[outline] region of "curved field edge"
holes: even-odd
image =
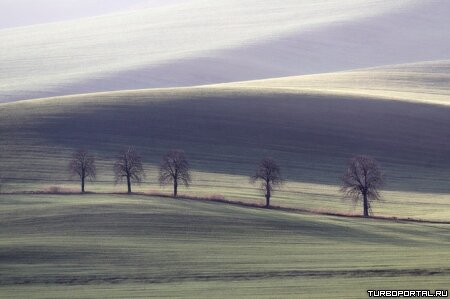
[[[298,76],[222,84],[217,86],[261,89],[262,88],[287,90],[291,92],[332,94],[354,96],[362,96],[388,100],[398,100],[410,102],[444,105],[450,105],[450,60],[431,61],[394,65],[340,72],[318,74],[302,76]]]

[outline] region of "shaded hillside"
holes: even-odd
[[[141,150],[146,163],[157,164],[162,153],[171,148],[183,148],[192,160],[194,168],[201,172],[234,175],[246,175],[253,171],[256,160],[265,155],[273,156],[280,161],[288,180],[331,185],[336,185],[350,155],[362,153],[372,155],[379,159],[389,176],[389,190],[449,192],[450,138],[448,131],[450,124],[450,108],[439,106],[364,98],[317,95],[284,91],[259,91],[247,89],[191,88],[97,94],[20,102],[0,106],[2,140],[2,165],[6,165],[7,177],[50,180],[66,174],[66,162],[73,149],[83,146],[97,153],[105,165],[105,174],[111,175],[109,167],[118,150],[127,145],[134,145]]]

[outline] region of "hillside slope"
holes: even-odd
[[[447,29],[449,25],[450,3],[445,0],[423,1],[414,0],[398,1],[377,0],[313,1],[264,1],[258,0],[244,1],[208,1],[192,0],[175,2],[170,6],[159,7],[64,22],[0,30],[0,102],[51,96],[103,91],[158,87],[173,87],[318,73],[347,70],[358,68],[419,61],[449,59],[450,36]]]
[[[185,150],[195,171],[193,188],[179,191],[193,195],[218,195],[237,200],[253,200],[260,198],[255,186],[249,184],[248,179],[260,157],[271,156],[279,161],[288,184],[274,199],[274,204],[314,209],[333,210],[355,213],[360,209],[342,201],[338,190],[339,180],[348,158],[355,154],[369,154],[379,160],[388,177],[384,202],[375,208],[377,214],[439,219],[446,219],[450,210],[450,138],[448,131],[450,124],[450,106],[382,100],[372,97],[325,94],[286,89],[211,86],[204,87],[115,92],[25,101],[0,105],[0,145],[2,149],[0,156],[4,191],[39,190],[54,185],[74,188],[79,186],[75,181],[70,181],[67,171],[67,164],[73,150],[82,147],[94,152],[99,162],[99,175],[97,184],[88,183],[88,190],[105,191],[123,191],[123,185],[112,185],[112,163],[118,151],[128,145],[136,146],[143,157],[148,171],[147,180],[137,191],[159,191],[156,166],[167,149],[180,148]]]

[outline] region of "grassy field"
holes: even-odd
[[[373,206],[374,215],[444,221],[450,220],[450,109],[445,88],[445,70],[430,75],[436,82],[435,94],[440,98],[426,97],[420,100],[420,94],[431,95],[432,86],[420,83],[421,76],[404,76],[408,84],[422,87],[408,91],[405,83],[395,85],[396,91],[413,93],[406,102],[402,97],[389,98],[389,92],[376,95],[369,93],[370,71],[361,79],[358,91],[336,92],[332,86],[317,91],[295,83],[298,78],[288,78],[258,86],[258,82],[229,85],[92,94],[0,104],[0,171],[1,183],[0,206],[0,298],[134,298],[163,297],[218,298],[222,297],[365,298],[367,289],[447,289],[450,276],[450,228],[448,224],[341,217],[263,209],[215,202],[159,197],[155,193],[170,193],[170,188],[160,188],[157,183],[157,165],[162,155],[171,148],[185,149],[193,170],[192,188],[180,190],[183,195],[262,204],[262,196],[248,179],[260,157],[271,156],[279,161],[287,184],[271,199],[274,206],[346,214],[361,214],[361,207],[343,201],[339,192],[339,178],[345,169],[347,159],[354,154],[370,154],[380,161],[388,182],[383,191],[384,201]],[[118,150],[133,144],[142,155],[147,173],[147,179],[133,190],[153,195],[106,194],[125,191],[125,185],[113,185],[112,165]],[[67,165],[73,151],[82,146],[95,154],[98,164],[98,181],[87,184],[87,190],[105,194],[25,194],[24,191],[51,191],[76,192],[80,186],[68,176]],[[390,81],[389,76],[378,70],[378,80]],[[344,76],[340,84],[350,84],[351,80]],[[419,72],[428,73],[422,66]]]
[[[217,203],[144,196],[104,195],[2,195],[0,199],[0,265],[0,298],[121,298],[178,297],[201,298],[239,297],[268,298],[280,297],[305,298],[365,298],[367,289],[392,288],[406,288],[447,289],[450,276],[450,225],[425,224],[297,214]]]
[[[272,204],[299,208],[346,213],[360,213],[361,209],[341,200],[338,186],[348,158],[355,154],[369,154],[379,160],[387,178],[383,202],[373,207],[376,215],[448,220],[450,213],[450,110],[449,106],[382,100],[373,97],[325,94],[285,89],[263,89],[239,87],[202,87],[192,88],[150,90],[95,94],[27,101],[0,105],[0,132],[2,192],[47,190],[51,185],[76,190],[79,183],[70,180],[67,170],[67,164],[75,148],[84,147],[96,155],[99,169],[97,182],[87,185],[87,190],[99,192],[122,192],[126,186],[113,186],[112,165],[117,152],[127,145],[134,145],[143,157],[148,174],[146,182],[134,190],[149,192],[170,192],[169,188],[161,189],[157,183],[157,166],[162,155],[171,148],[180,148],[185,150],[194,171],[192,188],[180,192],[193,196],[218,196],[233,200],[258,202],[261,198],[256,186],[249,184],[248,179],[260,157],[271,156],[278,160],[287,181],[283,191],[275,194]]]
[[[77,1],[78,10],[64,16],[73,20],[55,19],[58,7],[47,15],[29,5],[38,1],[23,0],[7,7],[18,13],[6,13],[15,26],[4,29],[9,19],[0,20],[0,76],[0,298],[298,298],[367,298],[368,289],[449,289],[450,278],[450,70],[448,29],[450,8],[448,1],[325,0],[171,1],[131,1],[149,5],[138,9],[102,15],[94,10],[93,1]],[[348,159],[361,153],[378,159],[387,181],[382,191],[382,201],[372,204],[374,218],[353,217],[362,213],[362,206],[343,200],[338,187]],[[179,189],[180,199],[169,198],[171,187],[159,187],[157,176],[160,158],[170,149],[184,150],[192,168],[192,187]],[[133,185],[134,194],[125,195],[125,184],[114,185],[113,164],[118,152],[133,145],[142,157],[147,175],[141,185]],[[249,180],[261,158],[272,157],[279,163],[286,184],[272,195],[272,209],[262,209],[263,195]],[[96,182],[87,182],[87,194],[78,194],[79,182],[68,174],[68,164],[74,151],[83,148],[95,155],[97,166]],[[36,21],[25,16],[31,11]]]

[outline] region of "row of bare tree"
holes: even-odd
[[[188,187],[191,181],[189,165],[183,150],[171,150],[162,158],[159,169],[159,181],[161,185],[173,184],[173,194],[176,198],[178,191],[178,185],[183,184]],[[113,168],[116,184],[122,182],[126,181],[128,193],[132,193],[132,183],[136,183],[140,184],[145,177],[145,172],[143,166],[141,157],[133,147],[130,147],[121,151],[118,155],[114,164]],[[96,168],[94,156],[84,149],[80,149],[74,153],[72,159],[69,164],[69,170],[71,174],[78,176],[81,182],[81,192],[85,193],[85,184],[86,180],[95,180],[96,176]]]
[[[384,183],[384,176],[376,160],[367,156],[355,156],[349,160],[347,169],[341,179],[341,191],[346,199],[350,199],[356,203],[363,202],[363,209],[364,217],[368,217],[371,212],[371,202],[376,201],[381,199],[380,190]],[[266,200],[266,207],[270,207],[270,200],[272,192],[283,184],[280,168],[276,162],[270,158],[264,158],[259,164],[255,175],[251,177],[251,182],[261,181],[261,187],[264,192]]]
[[[354,201],[363,203],[364,216],[368,217],[371,210],[371,202],[380,199],[380,189],[384,182],[384,177],[376,160],[367,156],[355,156],[349,160],[347,169],[341,179],[341,190],[345,197]],[[170,150],[161,160],[159,168],[159,183],[162,185],[173,184],[173,196],[177,197],[179,183],[187,187],[191,184],[190,166],[183,150]],[[126,181],[128,193],[132,193],[132,183],[141,183],[145,176],[141,158],[133,147],[129,147],[119,153],[114,164],[115,184]],[[264,194],[266,201],[266,208],[270,207],[270,200],[273,192],[281,187],[284,182],[279,165],[271,158],[265,158],[260,161],[256,170],[255,174],[249,178],[252,183],[261,182],[260,187]],[[96,176],[96,171],[95,158],[87,151],[82,149],[75,152],[72,159],[69,164],[69,170],[71,174],[79,177],[81,182],[81,192],[85,193],[85,184],[86,180],[94,180]]]

